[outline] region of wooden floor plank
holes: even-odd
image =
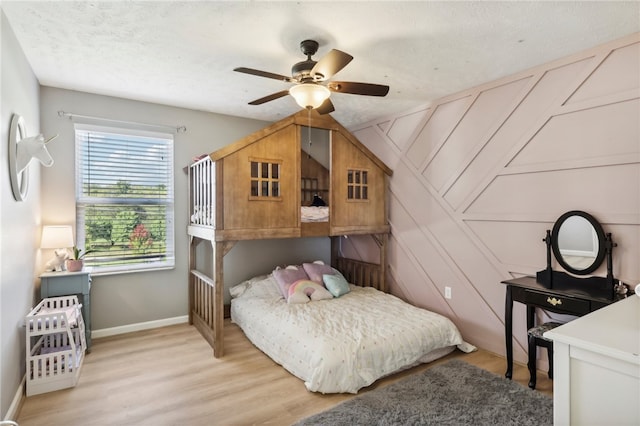
[[[93,340],[92,352],[86,356],[78,385],[72,388],[26,398],[17,420],[21,426],[60,425],[68,426],[155,425],[287,425],[351,398],[352,394],[334,394],[324,395],[307,391],[302,381],[293,376],[253,346],[236,325],[226,321],[225,326],[225,356],[220,359],[214,358],[210,347],[194,327],[184,324]],[[416,367],[381,380],[360,392],[364,392],[383,386],[447,360],[458,358],[500,375],[504,374],[506,364],[503,357],[482,350],[469,354],[457,351],[431,364]],[[528,371],[525,366],[516,364],[514,368],[514,380],[526,386],[529,380]],[[552,381],[539,371],[537,390],[552,395]]]

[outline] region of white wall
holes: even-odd
[[[40,163],[32,163],[29,167],[29,191],[25,200],[21,202],[15,201],[12,194],[8,168],[8,145],[10,121],[13,114],[21,114],[25,120],[27,135],[31,136],[40,133],[39,116],[39,85],[27,61],[3,12],[1,12],[0,23],[1,41],[0,142],[0,237],[0,418],[5,418],[24,373],[25,354],[24,317],[34,304],[34,281],[38,259],[40,212]]]

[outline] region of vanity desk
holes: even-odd
[[[629,294],[628,288],[625,284],[614,278],[613,269],[612,253],[617,244],[613,242],[611,233],[605,233],[600,223],[590,214],[582,211],[574,210],[561,215],[551,230],[546,230],[546,236],[542,241],[546,243],[546,268],[538,272],[535,277],[529,276],[501,281],[506,285],[505,332],[507,367],[505,377],[512,378],[513,364],[513,354],[512,313],[514,300],[527,305],[527,326],[529,342],[528,348],[529,356],[528,366],[531,378],[528,386],[535,389],[536,365],[535,351],[538,344],[548,348],[551,357],[554,342],[546,336],[548,332],[539,336],[540,330],[550,329],[559,326],[554,321],[537,327],[535,323],[535,309],[539,308],[556,313],[581,317],[626,298]],[[606,277],[592,275],[606,259]],[[552,378],[552,364],[550,360],[549,377]],[[556,266],[563,270],[554,269],[554,257]]]
[[[506,286],[505,321],[506,354],[507,362],[507,369],[505,377],[512,378],[513,364],[513,342],[512,335],[513,301],[525,304],[527,308],[527,330],[535,326],[535,309],[539,308],[557,313],[578,316],[582,316],[615,302],[606,298],[590,296],[578,290],[560,290],[546,288],[541,284],[537,282],[536,277],[527,276],[519,278],[502,281]]]

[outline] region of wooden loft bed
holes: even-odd
[[[387,219],[387,178],[393,172],[331,116],[303,110],[210,154],[189,166],[189,218],[188,234],[190,238],[189,263],[189,320],[212,346],[215,357],[223,357],[224,282],[223,277],[223,259],[237,241],[246,240],[315,237],[327,236],[332,240],[331,264],[353,284],[374,287],[385,292],[386,248],[389,230]],[[338,256],[339,238],[344,235],[368,235],[372,235],[380,250],[379,265]],[[327,130],[330,151],[328,168],[323,167],[308,159],[303,149],[302,136],[304,131],[310,128]],[[303,220],[302,205],[309,206],[309,183],[314,181],[323,186],[317,188],[328,205],[324,208],[328,213],[327,219],[310,221]],[[196,270],[196,246],[205,240],[212,245],[212,276]]]

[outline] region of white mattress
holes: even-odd
[[[384,376],[419,363],[433,360],[433,352],[440,356],[449,352],[448,348],[457,346],[466,353],[476,348],[465,343],[455,325],[446,317],[410,305],[391,295],[369,288],[351,286],[351,293],[329,300],[314,301],[304,304],[288,304],[279,293],[275,279],[270,275],[243,283],[231,289],[232,298],[231,311],[232,321],[239,325],[253,344],[290,372],[304,381],[307,390],[325,393],[354,393]]]

